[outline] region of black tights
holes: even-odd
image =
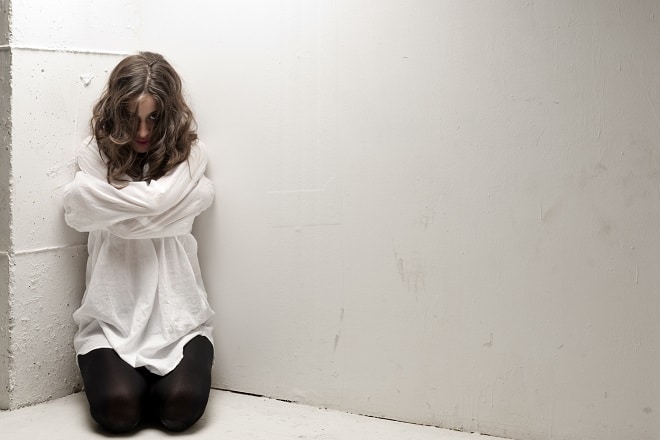
[[[133,368],[122,360],[113,349],[104,348],[95,350],[77,357],[93,419],[106,430],[115,433],[127,432],[135,428],[143,418],[153,417],[169,430],[182,431],[194,424],[203,414],[208,400],[211,384],[211,369],[213,361],[213,347],[209,340],[202,336],[197,336],[184,346],[184,357],[176,368],[165,376],[160,376],[150,372],[144,368]]]

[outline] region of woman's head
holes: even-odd
[[[196,139],[193,116],[183,97],[181,79],[171,65],[158,53],[142,52],[123,59],[113,70],[103,94],[94,107],[91,123],[93,132],[100,149],[108,159],[108,182],[121,181],[124,175],[146,180],[157,179],[188,158],[192,142]],[[146,175],[142,174],[145,161],[148,165]]]

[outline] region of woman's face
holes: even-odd
[[[151,146],[151,135],[157,119],[157,111],[156,102],[152,95],[142,95],[134,100],[129,106],[129,111],[134,119],[135,118],[137,125],[133,146],[134,150],[139,153],[146,153]]]

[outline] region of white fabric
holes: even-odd
[[[65,221],[78,231],[89,231],[86,289],[81,306],[73,315],[78,331],[74,338],[74,346],[79,356],[97,348],[112,348],[132,367],[144,367],[161,376],[174,369],[183,356],[183,346],[196,335],[203,335],[213,342],[211,321],[214,314],[208,303],[197,257],[197,243],[191,232],[194,218],[211,205],[214,197],[214,186],[204,174],[208,160],[205,147],[200,141],[194,144],[188,161],[180,164],[163,177],[149,182],[130,182],[120,189],[110,185],[106,179],[107,168],[95,141],[91,138],[83,142],[76,155],[80,170],[64,190]]]

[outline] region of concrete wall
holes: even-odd
[[[81,388],[71,342],[74,329],[71,314],[79,304],[84,287],[84,270],[86,259],[86,237],[73,231],[64,224],[60,199],[62,186],[72,179],[74,170],[73,151],[87,134],[92,102],[99,96],[109,71],[127,53],[134,52],[137,42],[137,2],[70,1],[64,2],[35,2],[15,0],[11,3],[12,14],[10,39],[12,132],[11,145],[11,241],[7,255],[9,261],[8,282],[1,285],[9,287],[1,312],[9,310],[9,335],[2,338],[2,343],[8,346],[3,372],[8,370],[7,391],[1,407],[13,408],[65,395]],[[4,159],[1,177],[5,178],[7,163]]]
[[[181,10],[177,2],[142,1],[141,45],[166,53],[186,78],[203,136],[212,150],[211,171],[218,187],[217,206],[197,223],[206,282],[218,313],[216,386],[368,414],[522,439],[657,439],[660,435],[660,324],[659,232],[660,196],[660,3],[653,1],[442,1],[342,1],[214,2]]]
[[[10,177],[11,103],[10,99],[11,95],[11,53],[8,46],[9,22],[9,1],[3,0],[0,3],[0,409],[9,407],[9,261],[10,239]]]

